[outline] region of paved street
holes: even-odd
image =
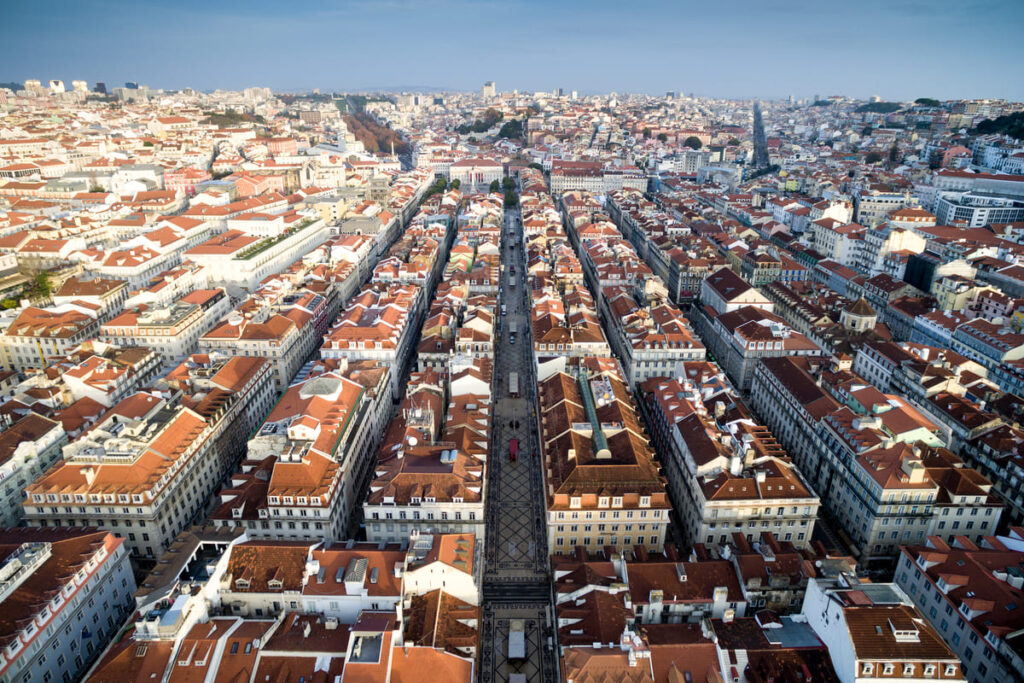
[[[536,410],[536,384],[524,273],[526,265],[518,210],[507,210],[502,238],[502,267],[498,338],[495,348],[494,389],[495,397],[491,455],[488,466],[487,529],[484,571],[484,616],[481,640],[480,681],[497,683],[507,681],[511,673],[523,673],[530,682],[557,681],[554,651],[549,645],[551,604],[544,522],[543,486],[539,450]],[[527,656],[523,661],[507,661],[508,623],[513,618],[526,619]],[[520,398],[509,397],[509,379],[512,372],[519,373]],[[519,439],[519,456],[517,462],[510,462],[509,443],[512,438]],[[517,329],[514,343],[509,340],[513,321]],[[506,304],[508,314],[500,317],[500,304]],[[513,277],[510,268],[514,263],[516,272]]]

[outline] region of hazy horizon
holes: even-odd
[[[868,0],[826,8],[809,0],[782,2],[740,0],[726,7],[648,0],[630,3],[570,0],[549,5],[537,0],[425,0],[368,0],[319,4],[299,10],[263,0],[245,3],[230,0],[214,5],[184,0],[173,8],[148,0],[127,4],[106,0],[90,3],[59,2],[44,5],[20,3],[7,7],[0,35],[6,48],[3,80],[47,79],[102,81],[112,88],[130,80],[165,89],[236,90],[260,85],[278,91],[368,91],[403,87],[392,83],[420,83],[451,91],[473,91],[493,79],[500,91],[576,90],[583,94],[615,92],[661,95],[669,91],[726,99],[799,99],[837,94],[863,99],[876,95],[886,100],[982,98],[1024,99],[1024,62],[1008,53],[1024,23],[1024,3],[1007,0],[978,0],[972,3]],[[983,27],[986,40],[967,43],[965,27]]]

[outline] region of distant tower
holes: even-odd
[[[484,99],[490,99],[496,97],[496,87],[494,81],[488,81],[484,83],[481,92],[481,94]]]
[[[97,82],[94,87],[94,92],[100,94],[107,94],[107,90],[106,87],[105,82]]]
[[[63,94],[66,90],[64,82],[61,80],[49,80],[49,89],[51,93],[56,94]]]

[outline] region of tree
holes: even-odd
[[[899,110],[901,107],[900,103],[896,102],[872,102],[859,106],[855,111],[858,113],[891,113]]]
[[[455,179],[451,181],[450,186],[451,189],[456,190],[460,188],[461,182],[459,179]]]
[[[504,203],[505,207],[515,207],[518,203],[518,198],[517,194],[514,189],[506,189],[504,196]]]
[[[882,154],[876,151],[872,151],[867,154],[865,158],[865,162],[869,164],[874,164],[879,162],[883,159]]]
[[[889,163],[895,165],[899,163],[900,157],[898,145],[894,142],[889,151]]]
[[[492,107],[487,109],[484,114],[483,121],[485,123],[487,128],[489,128],[502,119],[503,115],[500,111]]]
[[[543,166],[540,164],[535,162],[531,162],[528,166],[530,168],[536,169],[537,170],[543,172]]]
[[[500,189],[500,185],[498,180],[495,180],[490,183],[489,192],[494,193],[498,192]]]
[[[663,133],[658,133],[657,138],[660,142],[665,143],[667,142],[668,138],[667,134]]]
[[[916,104],[928,107],[932,107],[936,108],[941,107],[941,103],[938,99],[922,97],[915,100],[915,104]]]
[[[862,129],[861,134],[862,137],[870,137],[873,132],[873,126],[867,125]]]
[[[699,138],[695,136],[690,136],[685,139],[683,145],[695,150],[699,150],[704,145]]]
[[[737,138],[733,137],[728,140],[727,144],[730,146],[736,146],[740,144],[740,140]]]
[[[642,135],[644,139],[650,139],[652,135],[652,132],[650,128],[646,127],[642,130]]]
[[[987,119],[980,122],[973,131],[978,134],[1005,134],[1018,139],[1024,139],[1024,112],[1016,112],[1008,115],[1001,116],[995,119]]]
[[[503,124],[498,134],[498,137],[507,139],[512,138],[521,138],[523,135],[523,126],[521,121],[517,119],[513,119]]]
[[[507,191],[515,189],[515,181],[510,177],[506,176],[502,181],[502,185],[503,189]]]

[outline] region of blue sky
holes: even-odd
[[[369,0],[314,2],[211,0],[170,2],[94,0],[33,2],[0,1],[0,81],[56,78],[106,82],[110,88],[132,79],[154,87],[212,89],[266,85],[276,90],[341,89],[417,86],[475,89],[492,78],[501,90],[549,90],[556,87],[583,92],[661,92],[672,90],[722,97],[775,97],[844,94],[863,98],[876,93],[886,99],[989,97],[1024,99],[1024,60],[1018,55],[1024,20],[1024,0],[662,0],[589,0]]]

